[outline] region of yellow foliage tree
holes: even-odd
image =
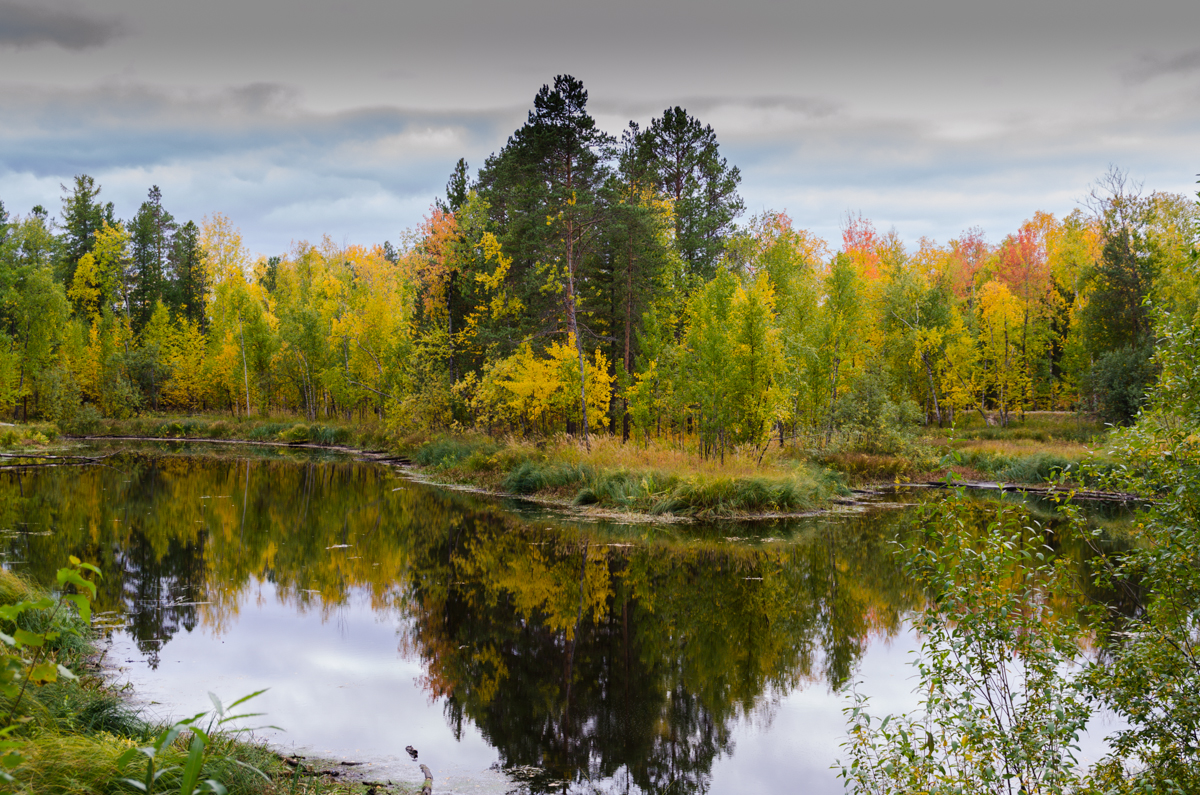
[[[1007,425],[1011,412],[1023,410],[1029,389],[1029,377],[1022,365],[1019,346],[1020,335],[1025,316],[1022,303],[1001,281],[993,280],[984,285],[979,294],[979,340],[982,352],[981,362],[984,384],[999,413],[1001,423]]]
[[[482,401],[491,406],[497,418],[546,432],[566,427],[580,428],[579,371],[577,347],[573,336],[569,335],[566,341],[549,344],[544,357],[536,355],[528,342],[521,346],[514,355],[501,361],[487,373],[480,391]],[[611,401],[614,376],[610,374],[609,361],[598,348],[591,360],[587,360],[588,411],[593,423],[605,428],[608,423],[607,410]]]

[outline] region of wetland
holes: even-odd
[[[859,682],[881,706],[898,711],[915,706],[908,652],[920,645],[909,620],[924,598],[896,560],[893,541],[914,522],[914,512],[892,507],[755,523],[626,524],[415,482],[397,468],[333,453],[179,443],[123,444],[99,465],[0,472],[0,545],[4,566],[49,585],[60,562],[75,554],[104,571],[94,605],[113,681],[128,685],[139,708],[164,719],[203,710],[210,690],[229,700],[268,687],[255,705],[272,727],[256,733],[283,753],[353,762],[373,779],[415,783],[423,777],[404,747],[413,745],[438,778],[438,792],[719,792],[740,790],[841,792],[833,769],[845,728],[845,688]]]

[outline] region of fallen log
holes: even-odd
[[[421,764],[420,768],[425,777],[423,785],[420,791],[421,795],[432,795],[433,777],[431,771],[425,764]]]
[[[1047,496],[1061,495],[1068,498],[1089,501],[1131,503],[1135,502],[1148,503],[1156,502],[1154,498],[1123,492],[1112,492],[1057,486],[1046,486],[1006,482],[984,481],[927,481],[922,484],[915,483],[906,485],[938,489],[955,488],[984,491],[995,491],[1007,493],[1026,493]]]

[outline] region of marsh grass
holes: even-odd
[[[394,441],[377,422],[329,421],[312,423],[294,418],[270,418],[234,419],[227,416],[158,417],[146,415],[127,419],[108,419],[100,421],[89,435],[115,437],[125,436],[151,438],[245,441],[356,447],[366,449],[394,446]]]
[[[43,448],[58,439],[60,435],[58,427],[52,423],[40,422],[12,425],[6,424],[0,425],[0,448],[5,450],[22,449],[34,449]]]
[[[1084,464],[1106,470],[1113,463],[1101,449],[1109,430],[1093,418],[1069,412],[1028,412],[1023,419],[1015,417],[1008,427],[986,426],[977,414],[960,416],[960,422],[953,428],[928,428],[922,438],[930,449],[946,454],[954,453],[959,477],[963,472],[976,474],[971,479],[985,479],[1016,483],[1039,483],[1066,473],[1072,481],[1083,482],[1081,472]]]
[[[470,482],[510,494],[556,498],[582,506],[594,506],[647,513],[710,517],[735,516],[759,513],[796,512],[810,509],[846,489],[838,476],[809,463],[774,454],[758,462],[759,451],[749,448],[733,451],[722,465],[719,461],[698,459],[694,454],[671,446],[623,444],[613,437],[592,437],[590,448],[570,437],[557,437],[536,443],[511,438],[500,442],[484,437],[445,437],[429,441],[412,453],[414,462],[451,479]]]
[[[1092,416],[1068,412],[1038,411],[1013,416],[1008,426],[986,425],[977,413],[961,412],[956,419],[954,427],[931,427],[924,430],[927,436],[974,440],[1025,440],[1039,442],[1073,442],[1081,444],[1098,443],[1107,435],[1108,428]]]

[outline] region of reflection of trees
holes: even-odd
[[[169,457],[123,459],[113,467],[26,473],[22,482],[0,480],[0,517],[54,528],[53,535],[13,537],[8,550],[45,582],[69,553],[97,562],[105,573],[96,607],[126,612],[130,632],[151,661],[180,627],[221,631],[259,580],[273,582],[280,597],[302,610],[335,611],[355,589],[368,592],[376,610],[406,609],[410,614],[401,645],[427,665],[424,685],[432,698],[444,699],[446,718],[458,733],[466,720],[477,725],[508,768],[526,768],[528,790],[578,789],[672,793],[706,791],[715,759],[733,752],[731,734],[740,719],[763,712],[777,698],[811,681],[838,687],[851,675],[871,634],[892,632],[916,596],[896,570],[887,541],[895,531],[875,518],[799,527],[787,542],[756,545],[663,534],[661,540],[629,541],[602,531],[523,522],[477,499],[406,483],[383,468],[352,463]]]
[[[849,521],[827,532],[813,528],[793,543],[756,547],[707,542],[613,545],[580,531],[542,530],[495,519],[463,523],[437,547],[414,552],[421,575],[412,585],[416,622],[409,643],[427,662],[430,695],[446,698],[447,719],[459,730],[464,719],[475,721],[508,768],[538,767],[545,775],[528,782],[532,791],[553,789],[561,781],[589,782],[589,786],[656,792],[703,792],[715,758],[733,751],[729,737],[737,720],[808,680],[825,679],[832,687],[843,684],[861,655],[868,634],[898,629],[900,613],[917,598],[895,569],[886,542],[891,533],[874,522]]]

